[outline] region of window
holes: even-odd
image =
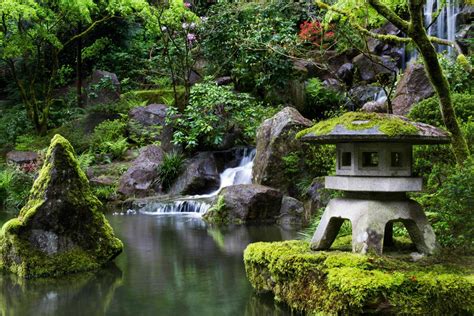
[[[351,152],[342,152],[341,157],[341,167],[350,167],[352,163],[350,162],[352,161],[351,156]]]
[[[391,167],[402,167],[402,157],[400,152],[391,152]]]
[[[363,152],[362,155],[362,167],[377,167],[379,163],[379,157],[378,152]]]

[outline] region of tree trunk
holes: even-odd
[[[435,48],[429,39],[424,28],[422,12],[422,6],[423,2],[419,0],[410,0],[410,6],[411,24],[408,36],[409,35],[414,42],[423,58],[425,68],[431,83],[434,88],[439,99],[440,109],[445,126],[452,135],[452,147],[457,164],[462,164],[466,160],[470,153],[465,139],[460,129],[454,110],[449,84],[441,68]]]
[[[80,36],[77,41],[77,50],[76,71],[76,79],[77,101],[77,105],[78,107],[82,107],[83,103],[82,98],[82,84],[83,86],[82,79],[82,67],[83,69],[82,62],[82,39]],[[78,32],[76,33],[80,34],[82,30],[82,25],[80,22],[78,26]]]

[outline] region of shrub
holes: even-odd
[[[196,85],[191,89],[190,101],[181,115],[175,107],[170,107],[168,113],[168,121],[174,125],[175,130],[173,138],[174,144],[183,144],[186,148],[191,149],[201,146],[213,147],[219,145],[223,140],[225,133],[233,129],[238,130],[243,132],[243,136],[239,141],[246,142],[251,142],[255,139],[256,128],[262,120],[274,114],[277,110],[270,108],[266,108],[247,93],[234,93],[231,86],[219,86],[214,82],[207,80],[204,82]]]
[[[436,126],[444,126],[441,115],[438,98],[435,96],[421,101],[415,105],[413,107],[408,115],[411,120],[419,121]],[[474,95],[468,94],[452,94],[453,105],[458,119],[462,124],[468,122],[470,118],[474,117]]]
[[[26,202],[36,174],[36,169],[28,170],[32,172],[24,172],[18,167],[8,166],[0,170],[0,202],[8,211],[18,211]]]
[[[331,89],[325,87],[322,83],[320,79],[316,78],[311,78],[307,83],[305,90],[305,106],[301,113],[307,118],[314,119],[316,118],[321,119],[330,116],[330,111],[337,109],[342,105],[343,101],[342,95],[338,92]]]
[[[473,252],[474,248],[474,241],[471,236],[474,236],[474,218],[471,213],[474,208],[474,157],[470,157],[462,167],[448,167],[448,175],[444,180],[436,192],[421,195],[418,200],[425,208],[430,217],[437,236],[438,242],[445,247],[462,249],[467,252]],[[444,168],[447,168],[445,164]]]
[[[161,164],[159,165],[158,170],[158,182],[162,185],[162,189],[165,191],[170,188],[173,183],[181,173],[183,166],[184,161],[184,157],[182,154],[175,152],[166,153]]]
[[[119,158],[124,154],[128,147],[127,139],[125,138],[126,124],[122,120],[118,119],[117,120],[105,121],[98,125],[94,130],[92,137],[91,148],[92,152],[96,153],[103,156],[110,155],[114,158]]]
[[[455,160],[453,154],[449,145],[442,145],[430,146],[427,145],[423,146],[414,146],[414,173],[420,175],[427,176],[428,189],[432,191],[438,188],[451,171],[447,166],[452,166]],[[453,94],[453,103],[461,129],[471,149],[474,147],[474,123],[472,119],[474,116],[474,96],[466,94]],[[408,115],[410,119],[430,124],[436,126],[443,127],[444,125],[442,120],[437,97],[431,97],[416,104],[412,109]]]
[[[472,66],[474,66],[474,58],[470,56],[466,58],[460,58],[457,60],[452,60],[451,58],[440,55],[439,58],[440,62],[443,72],[447,79],[449,83],[450,87],[453,92],[460,93],[472,93],[474,88],[474,73],[472,70]],[[470,71],[466,70],[471,67]]]
[[[329,25],[327,31],[324,25],[318,21],[304,21],[300,26],[299,36],[301,40],[308,42],[315,46],[320,47],[326,48],[327,47],[334,42],[335,33],[334,30],[334,25]]]

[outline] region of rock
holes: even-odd
[[[215,81],[218,86],[228,85],[232,83],[232,78],[229,76],[224,76],[216,79]]]
[[[306,213],[311,215],[316,213],[317,211],[326,206],[330,199],[330,194],[328,190],[325,190],[325,177],[319,177],[318,178],[314,178],[311,184],[304,194],[303,199],[304,207]]]
[[[220,182],[220,177],[214,156],[212,152],[201,152],[187,162],[184,168],[185,171],[181,174],[171,187],[168,193],[172,195],[189,195],[209,193],[218,189]]]
[[[128,124],[128,128],[132,139],[136,138],[151,142],[156,141],[161,141],[162,147],[163,149],[168,150],[172,149],[171,141],[173,136],[173,130],[171,126],[166,124],[167,106],[163,104],[151,104],[147,106],[137,107],[129,111],[128,115],[130,119]]]
[[[216,223],[274,223],[276,220],[281,208],[282,194],[277,190],[266,186],[251,184],[230,186],[223,189],[219,194],[214,205],[202,216],[206,221]]]
[[[27,163],[34,162],[38,159],[38,155],[36,152],[30,151],[11,151],[7,153],[6,158],[7,162],[9,162],[17,164],[22,164]]]
[[[313,60],[295,59],[293,62],[293,69],[300,73],[305,75],[305,77],[309,78],[317,76],[318,72],[318,68],[316,64]]]
[[[350,95],[350,99],[354,104],[356,108],[361,108],[362,106],[368,102],[374,101],[374,100],[378,94],[382,91],[383,91],[381,87],[374,86],[368,85],[361,85],[353,88],[349,90],[348,94]]]
[[[413,105],[422,100],[434,95],[434,90],[427,76],[423,64],[413,63],[414,64],[409,64],[402,77],[398,83],[394,97],[392,101],[392,106],[394,114],[405,115],[410,111]]]
[[[87,98],[87,104],[90,105],[105,104],[112,103],[120,99],[120,82],[116,74],[110,72],[99,70],[95,70],[92,75],[86,86]]]
[[[362,111],[367,112],[385,113],[387,112],[387,108],[385,102],[379,101],[372,101],[365,103],[362,108]]]
[[[344,91],[344,87],[339,80],[331,78],[324,80],[322,83],[323,86],[334,91],[338,92],[342,92]]]
[[[167,106],[163,104],[151,104],[146,106],[136,107],[130,110],[128,114],[129,118],[139,123],[144,126],[164,125],[166,117],[167,110]]]
[[[112,229],[102,213],[103,205],[92,193],[85,175],[79,166],[74,150],[68,141],[57,134],[52,140],[43,166],[33,186],[28,203],[20,211],[19,216],[5,223],[1,231],[0,240],[0,258],[3,268],[22,277],[38,277],[55,276],[82,271],[97,269],[114,258],[121,253],[123,246],[122,242],[115,237]]]
[[[282,199],[279,217],[278,218],[277,223],[283,225],[302,225],[308,222],[310,214],[306,214],[305,211],[304,204],[298,200],[294,198],[285,195]]]
[[[164,153],[162,149],[154,145],[149,145],[141,150],[139,156],[133,161],[131,166],[124,175],[120,178],[118,192],[128,197],[133,196],[142,197],[154,191],[153,188],[153,184],[158,176],[158,167],[161,163],[163,159]]]
[[[352,62],[358,70],[358,79],[364,81],[368,83],[377,82],[377,77],[383,74],[393,76],[397,73],[397,64],[393,59],[388,56],[383,56],[371,55],[370,58],[364,54],[360,54],[352,60]]]
[[[336,73],[337,77],[341,80],[346,84],[350,86],[352,84],[354,76],[355,68],[353,64],[351,63],[345,63],[338,69]]]
[[[271,118],[264,121],[257,130],[256,145],[256,155],[253,168],[253,183],[264,185],[279,189],[283,193],[291,195],[295,194],[296,190],[295,186],[296,180],[300,175],[296,174],[294,178],[288,176],[285,170],[285,161],[282,159],[292,152],[303,159],[303,146],[302,142],[294,138],[297,132],[312,125],[311,121],[306,119],[295,109],[290,107],[286,107]],[[301,172],[305,172],[302,168]]]
[[[377,39],[373,38],[368,38],[368,48],[370,52],[379,55],[389,55],[390,51],[396,46],[388,44],[384,41],[381,41]],[[391,23],[386,23],[385,25],[372,31],[377,34],[390,35],[401,35],[401,31]]]

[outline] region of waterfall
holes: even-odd
[[[434,16],[438,9],[442,4],[444,0],[427,0],[423,10],[425,20],[425,26],[427,29],[427,34],[430,36],[435,36],[442,39],[446,39],[453,42],[455,41],[456,29],[456,20],[457,16],[461,10],[458,0],[445,0],[445,4],[435,22],[433,23]],[[438,53],[447,50],[449,56],[453,56],[454,50],[451,46],[436,45]],[[417,58],[418,53],[415,49],[414,51],[408,52],[405,61],[403,68],[412,60]]]
[[[382,88],[380,91],[374,94],[374,101],[383,104],[387,100],[387,96],[384,90]]]
[[[441,6],[444,1],[442,0],[427,0],[427,1],[424,7],[425,26],[428,27],[427,31],[428,35],[437,37],[455,42],[456,26],[456,18],[460,11],[460,6],[456,0],[447,0],[439,15],[433,24],[434,15]],[[446,47],[438,44],[437,48],[438,52],[442,52]],[[447,47],[448,55],[452,55],[454,52],[452,47]]]
[[[223,188],[233,185],[244,184],[250,184],[252,181],[252,174],[253,162],[255,157],[256,151],[255,149],[250,149],[246,148],[244,152],[243,157],[238,166],[233,168],[228,168],[223,171],[220,175],[220,187],[215,191],[209,194],[208,196],[214,196],[218,194]]]
[[[208,194],[183,197],[175,200],[161,201],[152,201],[140,206],[138,212],[142,214],[152,215],[167,214],[174,214],[178,213],[182,214],[201,215],[205,213],[210,208],[212,199],[224,188],[232,185],[245,184],[250,184],[252,181],[252,169],[256,151],[255,149],[244,148],[243,156],[237,167],[227,168],[220,174],[220,187],[215,191]]]

